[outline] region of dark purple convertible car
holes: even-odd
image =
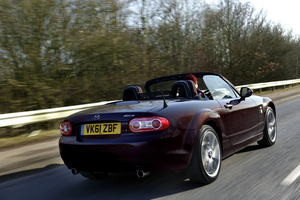
[[[137,173],[137,177],[143,177],[154,171],[172,171],[185,170],[187,176],[191,181],[207,184],[216,180],[220,172],[222,159],[240,150],[250,144],[257,141],[260,146],[271,146],[275,143],[277,136],[275,104],[268,98],[252,95],[251,88],[243,87],[239,91],[227,80],[223,76],[213,73],[192,73],[197,77],[198,85],[204,95],[199,95],[193,81],[184,81],[185,74],[167,76],[147,81],[143,90],[138,86],[129,86],[123,90],[122,100],[76,113],[68,117],[61,123],[60,128],[62,136],[59,141],[60,154],[67,167],[75,174],[79,173],[85,177],[92,179],[104,178],[108,173]]]

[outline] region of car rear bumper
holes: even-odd
[[[63,160],[69,169],[75,168],[79,171],[108,172],[134,172],[139,169],[143,169],[145,171],[174,171],[186,168],[189,162],[191,155],[191,151],[185,150],[184,147],[184,143],[183,134],[179,133],[181,130],[175,130],[179,132],[174,138],[174,131],[172,134],[164,133],[131,134],[123,135],[121,137],[114,139],[84,139],[81,141],[77,141],[76,136],[61,136],[59,143],[60,153]],[[168,135],[173,135],[169,139]]]

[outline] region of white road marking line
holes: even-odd
[[[27,136],[30,137],[37,136],[41,131],[42,130],[38,130],[34,131],[29,135]]]
[[[290,175],[286,177],[281,183],[281,185],[283,185],[287,186],[293,183],[300,175],[300,165],[299,165],[289,174]]]

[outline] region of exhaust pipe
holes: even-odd
[[[71,171],[72,174],[75,175],[79,173],[75,168],[72,168]]]
[[[137,170],[137,174],[138,178],[144,178],[146,176],[150,175],[150,172],[145,172],[142,170]]]

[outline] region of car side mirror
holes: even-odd
[[[241,97],[244,99],[247,97],[250,97],[253,93],[252,89],[251,89],[247,87],[242,87],[240,90]]]

